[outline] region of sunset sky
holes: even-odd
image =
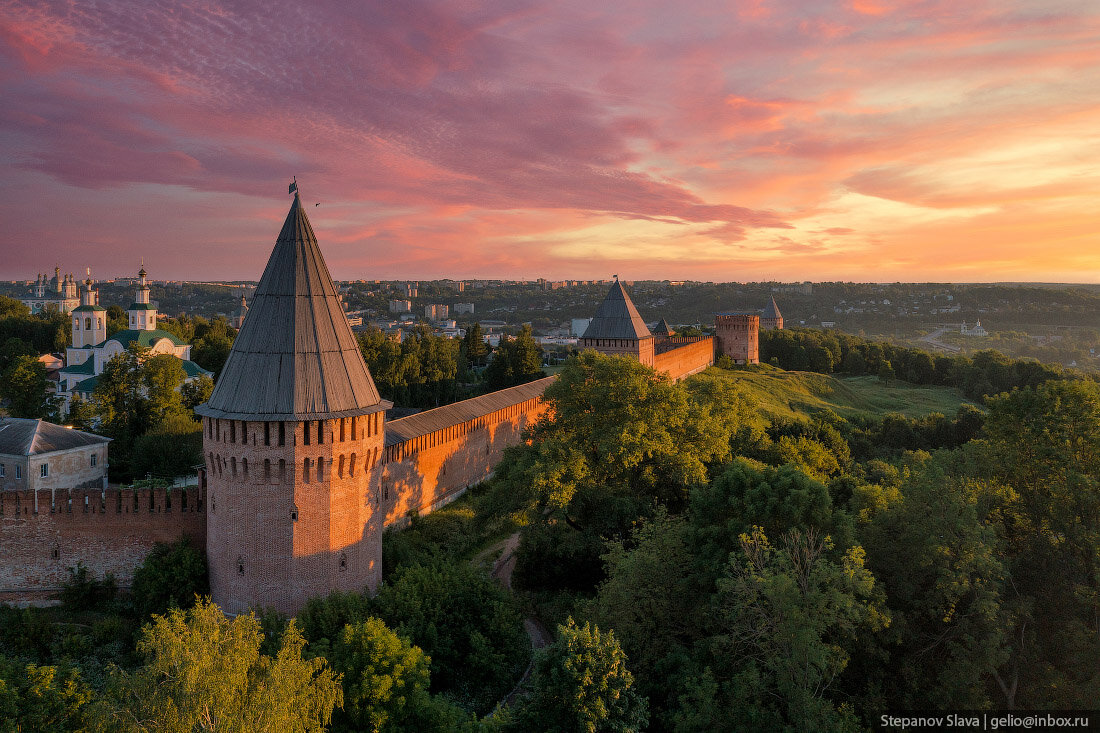
[[[49,2],[0,2],[0,279],[24,279],[54,268],[106,277],[133,273],[141,256],[152,278],[258,279],[288,207],[287,186],[294,174],[335,278],[605,278],[617,272],[627,279],[1100,282],[1100,4],[1095,0],[733,1],[384,0]]]

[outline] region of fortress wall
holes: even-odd
[[[699,338],[668,339],[658,342],[654,366],[659,371],[667,372],[675,381],[704,370],[714,364],[714,352],[715,346],[714,337],[697,337]]]
[[[403,526],[411,512],[424,514],[457,498],[470,486],[490,477],[505,448],[521,441],[523,429],[538,419],[548,409],[540,395],[555,378],[551,377],[396,420],[387,424],[387,442],[382,479],[382,502],[386,526]]]
[[[172,542],[186,533],[197,547],[206,547],[205,491],[198,487],[168,489],[64,489],[29,491],[0,491],[0,602],[42,601],[53,597],[69,577],[68,569],[82,562],[97,578],[112,572],[120,586],[129,586],[133,572],[156,542]]]

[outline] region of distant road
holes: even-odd
[[[937,349],[952,353],[957,353],[961,351],[960,347],[945,343],[938,340],[940,336],[950,329],[942,327],[920,338],[920,340]]]

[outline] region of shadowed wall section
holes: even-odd
[[[69,576],[68,569],[82,562],[97,578],[113,572],[120,586],[129,587],[134,571],[157,542],[173,542],[182,535],[188,535],[196,547],[203,548],[206,543],[205,495],[202,487],[192,487],[170,489],[143,489],[0,491],[0,602],[43,601],[55,596]]]

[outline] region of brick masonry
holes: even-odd
[[[310,598],[338,589],[375,589],[381,575],[381,535],[385,527],[404,525],[412,513],[425,514],[460,496],[468,487],[488,478],[508,447],[521,441],[523,431],[548,410],[541,397],[527,395],[490,413],[386,446],[383,412],[336,420],[287,422],[277,423],[204,419],[205,466],[200,471],[200,486],[182,490],[84,490],[0,491],[0,601],[31,601],[54,595],[79,560],[99,575],[111,572],[127,587],[134,570],[157,541],[170,542],[185,533],[208,550],[213,598],[232,614],[262,605],[293,614]],[[714,359],[715,339],[705,337],[664,345],[654,358],[657,368],[678,379],[705,369]]]
[[[205,502],[201,486],[170,489],[141,489],[2,491],[0,495],[0,602],[42,600],[54,596],[69,576],[68,569],[82,562],[99,577],[112,572],[121,586],[129,587],[133,572],[156,542],[172,542],[182,535],[189,535],[198,548],[206,544]]]

